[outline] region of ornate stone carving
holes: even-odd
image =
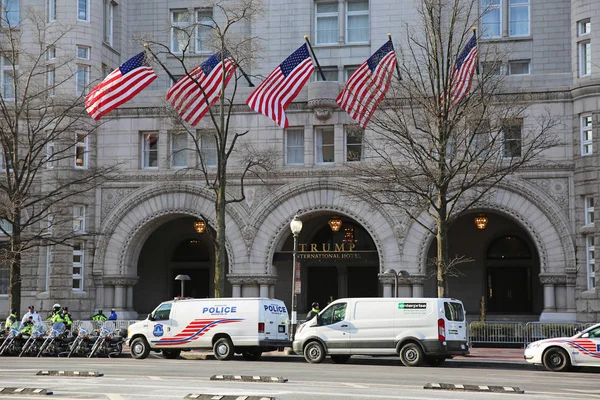
[[[120,188],[103,187],[101,190],[101,221],[104,221],[106,217],[114,208],[119,202],[132,192],[138,188],[136,187],[118,187]]]
[[[279,279],[276,275],[265,275],[243,274],[228,274],[226,277],[230,284],[243,286],[244,285],[275,285]]]
[[[246,225],[242,230],[242,235],[247,249],[247,253],[250,254],[252,244],[254,237],[256,233],[256,229],[252,226],[250,225]]]
[[[412,285],[420,285],[422,286],[427,278],[425,275],[411,275],[406,278]]]
[[[566,178],[531,178],[526,180],[533,184],[545,193],[557,203],[565,214],[568,215],[569,211],[569,179],[565,177]]]
[[[102,280],[104,285],[119,286],[132,286],[136,284],[139,280],[139,276],[104,276]]]
[[[316,118],[322,121],[326,121],[331,118],[332,114],[332,110],[331,109],[321,108],[315,108],[314,111]]]
[[[549,285],[566,284],[567,280],[566,276],[564,275],[558,275],[540,274],[539,277],[541,284],[545,285]]]

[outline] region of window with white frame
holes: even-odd
[[[361,161],[363,158],[363,143],[364,131],[360,128],[356,126],[346,126],[345,129],[345,145],[346,161],[348,162]]]
[[[289,128],[285,130],[285,144],[286,148],[285,157],[285,161],[286,165],[304,165],[304,128]]]
[[[204,8],[202,9],[196,10],[196,26],[195,30],[196,40],[196,53],[211,53],[210,39],[214,29],[213,10],[212,8]]]
[[[530,0],[509,0],[509,36],[513,37],[520,36],[530,36]]]
[[[183,132],[170,133],[171,161],[171,167],[178,168],[188,167],[188,151],[187,140],[188,138],[187,133]]]
[[[489,38],[500,37],[502,32],[502,4],[501,0],[481,0],[481,20],[482,36],[485,38]]]
[[[513,120],[511,121],[505,121],[503,125],[503,156],[507,158],[521,157],[522,136],[522,120]]]
[[[482,75],[487,76],[498,76],[503,74],[503,67],[501,62],[499,61],[496,61],[492,62],[481,62],[481,67]]]
[[[79,291],[83,290],[84,267],[85,257],[85,243],[82,241],[75,241],[73,245],[72,270],[72,289]]]
[[[90,20],[90,1],[88,0],[77,0],[77,20],[82,21],[89,22]]]
[[[113,47],[114,41],[114,22],[115,10],[116,4],[111,0],[104,0],[103,21],[103,41]]]
[[[46,223],[47,225],[45,230],[43,234],[46,235],[51,235],[53,234],[54,224],[54,216],[53,214],[49,214]]]
[[[77,53],[77,58],[81,60],[90,60],[90,47],[88,46],[76,45],[77,50],[76,55]]]
[[[56,4],[57,0],[47,0],[47,20],[48,22],[52,22],[56,20]]]
[[[316,32],[316,44],[334,44],[338,43],[338,2],[317,2],[315,16],[316,20],[315,24]]]
[[[330,164],[334,163],[334,154],[335,150],[334,137],[334,129],[331,125],[331,127],[320,127],[316,129],[315,136],[315,154],[316,152],[315,162],[318,164]]]
[[[471,130],[473,133],[473,137],[470,143],[470,152],[472,158],[483,158],[487,153],[490,141],[490,132],[491,130],[489,120],[485,119],[473,124]]]
[[[582,36],[587,35],[591,32],[591,22],[589,18],[580,21],[579,20],[577,24],[578,30],[578,36]]]
[[[217,147],[216,138],[211,134],[205,134],[201,136],[200,144],[201,146],[201,153],[202,161],[205,167],[217,167]]]
[[[595,290],[595,239],[593,235],[585,235],[586,245],[586,256],[587,284],[588,290]]]
[[[84,169],[88,167],[88,136],[85,134],[76,134],[75,154],[75,158],[74,163],[75,168],[79,168]]]
[[[182,53],[184,49],[188,46],[189,38],[190,17],[188,10],[171,10],[171,51],[174,53]]]
[[[584,201],[585,209],[585,225],[594,223],[594,197],[592,196],[587,196],[589,197],[585,197]]]
[[[50,46],[48,46],[46,52],[46,57],[48,61],[55,60],[56,58],[56,47],[52,45]]]
[[[336,67],[321,67],[322,71],[324,76],[325,76],[325,80],[321,75],[321,74],[317,68],[313,73],[314,82],[315,81],[324,81],[337,82],[338,80],[338,68]]]
[[[14,65],[10,57],[3,55],[0,58],[0,69],[2,90],[1,91],[2,96],[4,101],[11,101],[15,99],[15,73],[18,68],[18,62],[16,59]]]
[[[77,65],[76,80],[76,94],[79,96],[87,93],[88,87],[90,80],[90,65],[79,64]]]
[[[13,228],[12,224],[5,219],[0,219],[0,235],[4,236],[13,234],[12,233]]]
[[[73,206],[73,232],[85,232],[86,230],[85,224],[86,220],[86,206],[84,205],[78,204]]]
[[[593,152],[593,129],[592,115],[582,115],[580,118],[581,144],[581,156],[591,155]]]
[[[369,2],[366,0],[349,0],[346,4],[346,43],[368,43],[369,39]]]
[[[344,82],[347,82],[350,77],[355,73],[358,68],[358,66],[346,66],[344,69]]]
[[[592,64],[591,53],[591,40],[585,40],[578,43],[578,63],[579,75],[580,77],[589,76],[591,73]]]
[[[56,83],[55,79],[56,77],[56,73],[55,66],[53,65],[48,65],[46,68],[47,81],[47,85],[48,95],[51,96],[55,96],[56,94]]]
[[[147,169],[158,169],[158,152],[159,134],[155,132],[151,132],[147,133],[142,133],[142,168]]]
[[[54,142],[48,142],[46,146],[46,166],[49,170],[50,169],[54,168],[55,162],[54,163],[55,151]]]
[[[0,171],[6,171],[6,169],[12,170],[12,159],[14,155],[13,149],[10,145],[8,149],[5,149],[1,144],[0,146]]]
[[[508,74],[511,75],[529,75],[530,73],[530,60],[517,60],[513,61],[509,61],[508,66]]]
[[[0,19],[2,27],[15,27],[19,25],[20,19],[20,0],[2,0],[1,19]]]
[[[45,268],[44,290],[44,291],[48,291],[49,289],[50,284],[51,268],[52,257],[53,251],[53,246],[46,246]]]

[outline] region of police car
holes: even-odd
[[[529,344],[525,350],[524,357],[527,362],[534,364],[541,364],[551,371],[566,371],[572,366],[600,367],[600,324],[597,324],[571,337],[555,338],[537,341]]]

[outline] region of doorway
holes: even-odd
[[[513,312],[520,313],[531,312],[531,278],[530,269],[526,267],[492,267],[488,269],[488,312],[506,313]]]
[[[186,275],[190,277],[190,280],[184,282],[184,296],[195,298],[206,298],[210,297],[209,289],[210,283],[210,272],[208,268],[173,268],[171,271],[172,291],[173,297],[180,296],[181,294],[181,281],[175,281],[175,277],[180,274]]]
[[[307,303],[305,306],[309,311],[313,302],[318,302],[322,310],[329,302],[331,297],[335,300],[338,296],[338,279],[337,268],[333,267],[322,267],[308,267],[307,292]]]

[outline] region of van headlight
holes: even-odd
[[[537,348],[541,345],[540,344],[539,342],[535,342],[528,344],[526,348],[529,349]]]

